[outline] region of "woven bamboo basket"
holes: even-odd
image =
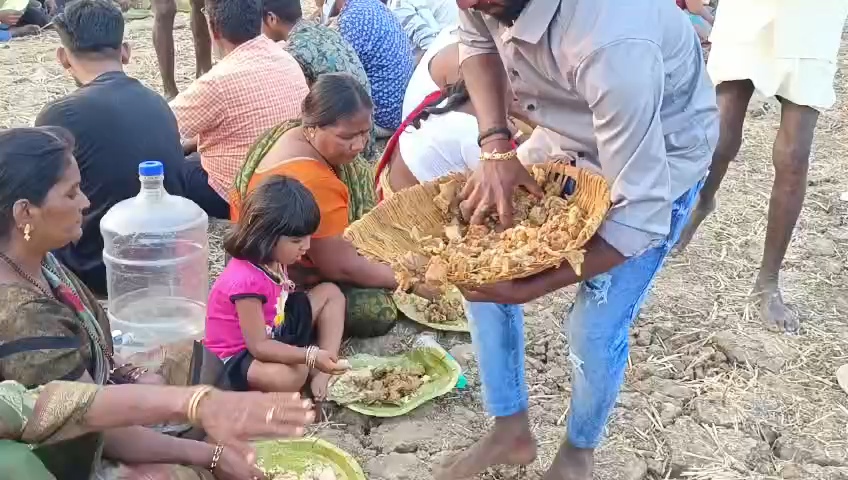
[[[376,261],[391,265],[409,252],[423,253],[420,241],[421,236],[442,237],[446,226],[451,220],[434,201],[440,193],[440,184],[453,179],[464,184],[465,175],[457,173],[405,189],[394,194],[348,227],[344,237],[352,242],[361,254]],[[489,279],[488,283],[526,277],[560,265],[566,260],[579,273],[583,258],[583,247],[598,229],[610,206],[610,195],[608,186],[603,177],[588,170],[561,163],[552,162],[528,167],[535,178],[543,178],[542,187],[551,182],[561,183],[567,176],[574,180],[574,191],[567,197],[569,204],[574,203],[584,212],[584,222],[580,225],[578,234],[570,238],[565,247],[549,253],[542,259],[529,259],[511,267],[506,271],[498,266],[474,265],[475,273],[484,272]],[[469,271],[449,268],[447,275],[447,282],[457,285],[472,286],[480,282],[469,281]],[[553,225],[556,232],[567,232],[568,225]]]

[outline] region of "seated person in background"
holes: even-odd
[[[262,35],[262,9],[260,0],[206,0],[206,13],[213,40],[223,57],[210,71],[196,80],[171,102],[182,139],[196,140],[199,161],[195,156],[188,158],[194,173],[192,186],[203,190],[215,200],[214,218],[227,218],[229,214],[228,198],[235,176],[254,142],[269,129],[281,122],[299,117],[301,104],[308,91],[306,80],[296,60],[270,39]]]
[[[388,8],[379,0],[334,0],[331,10],[331,16],[338,16],[338,27],[342,37],[350,43],[360,59],[371,82],[374,107],[374,114],[378,138],[390,137],[399,126],[402,119],[401,106],[406,88],[415,66],[415,60],[410,43],[400,24]]]
[[[328,73],[348,73],[357,79],[370,95],[371,86],[364,68],[356,52],[346,40],[335,30],[302,17],[302,8],[299,0],[264,0],[263,5],[263,34],[275,41],[283,43],[285,50],[290,53],[301,66],[308,85],[312,85],[320,75]],[[374,154],[375,130],[372,123],[372,129],[369,141],[363,154],[366,159],[373,160]]]
[[[705,4],[704,0],[676,0],[677,5],[683,10],[688,13],[690,19],[702,43],[707,43],[715,20],[714,15],[714,10]]]
[[[320,223],[311,241],[309,251],[297,268],[290,269],[293,277],[306,287],[328,281],[338,284],[347,300],[345,331],[346,335],[367,337],[384,335],[397,320],[397,309],[392,299],[392,291],[398,287],[393,271],[389,266],[371,261],[359,255],[356,249],[341,236],[353,217],[348,213],[365,201],[374,204],[372,175],[354,180],[342,174],[345,165],[353,161],[366,143],[372,112],[371,99],[358,81],[346,74],[325,74],[318,78],[303,104],[302,122],[289,122],[277,128],[272,137],[261,140],[268,147],[251,154],[237,180],[232,201],[235,207],[265,178],[272,175],[285,175],[299,180],[314,196],[320,211]]]
[[[231,384],[237,390],[256,390],[268,392],[299,392],[311,375],[310,388],[315,400],[324,401],[330,376],[344,371],[337,364],[344,326],[345,299],[338,287],[331,283],[321,283],[306,291],[298,290],[288,276],[288,267],[301,259],[309,249],[311,237],[319,227],[320,211],[311,193],[297,180],[281,176],[271,176],[249,193],[242,206],[238,221],[232,228],[224,242],[225,249],[232,258],[214,284],[209,297],[204,345],[225,362]]]
[[[449,27],[441,32],[419,63],[408,86],[404,102],[405,121],[388,143],[376,171],[378,194],[381,198],[401,189],[451,173],[472,170],[478,166],[481,150],[477,142],[479,130],[474,108],[470,101],[465,84],[461,78],[458,59],[457,36],[453,34],[454,27]],[[523,162],[527,163],[524,150],[519,146],[519,155]],[[546,155],[534,155],[538,162],[548,160]],[[516,127],[512,127],[513,134],[519,133]]]
[[[0,0],[0,42],[16,38],[32,35],[40,33],[42,27],[46,26],[49,22],[49,18],[47,10],[43,5],[36,0],[22,1],[4,1]]]
[[[398,19],[416,52],[416,57],[420,57],[431,45],[440,31],[447,27],[458,25],[458,8],[455,0],[388,0],[386,4]]]
[[[175,118],[163,98],[123,72],[123,65],[129,61],[129,46],[123,42],[124,20],[119,7],[107,0],[78,0],[70,3],[64,13],[57,15],[53,23],[62,43],[57,52],[58,61],[80,86],[78,90],[45,106],[35,120],[35,126],[60,126],[70,131],[76,139],[74,152],[81,174],[81,189],[92,205],[84,212],[81,238],[54,252],[58,259],[73,272],[97,295],[106,296],[105,268],[102,260],[103,242],[99,227],[100,221],[107,211],[118,202],[137,195],[139,191],[138,163],[148,160],[159,160],[165,167],[165,189],[173,195],[183,195],[182,170],[185,163]]]
[[[458,51],[458,42],[457,27],[453,25],[441,30],[421,58],[415,69],[405,90],[402,106],[402,115],[405,120],[424,102],[427,97],[457,82],[461,78]]]

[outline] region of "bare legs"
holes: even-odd
[[[318,348],[338,355],[341,344],[344,327],[346,301],[342,291],[333,283],[322,283],[311,289],[308,293],[309,300],[312,308],[313,322],[318,334]],[[330,379],[329,374],[314,370],[312,374],[312,379],[310,383],[310,389],[316,401],[322,401],[326,399],[328,383]]]
[[[720,133],[718,143],[714,153],[709,174],[700,193],[699,200],[690,217],[690,221],[682,233],[676,248],[679,252],[684,250],[705,218],[715,209],[715,196],[726,173],[730,163],[736,156],[741,146],[742,138],[742,131],[749,102],[754,90],[753,82],[748,81],[721,82],[717,88],[717,101],[720,113]]]
[[[784,304],[779,287],[780,268],[787,249],[804,200],[811,144],[819,113],[812,108],[795,104],[785,99],[780,99],[782,105],[780,126],[773,148],[773,162],[775,169],[775,178],[769,203],[768,222],[763,256],[754,291],[763,321],[771,328],[794,333],[798,328],[798,317]],[[715,209],[715,196],[731,161],[737,154],[741,145],[742,131],[747,106],[753,92],[753,84],[749,81],[735,81],[718,84],[718,103],[721,114],[719,143],[714,154],[710,173],[701,192],[699,201],[683,234],[677,248],[683,251],[702,222]]]
[[[153,27],[153,41],[162,80],[164,95],[169,100],[177,96],[178,92],[175,80],[174,68],[175,62],[175,53],[173,33],[174,24],[177,8],[175,0],[152,0],[154,16]]]
[[[782,263],[803,204],[806,189],[810,150],[818,117],[817,110],[781,99],[782,106],[780,126],[773,149],[773,164],[775,168],[775,178],[769,203],[768,220],[763,258],[755,287],[755,294],[759,300],[761,316],[769,327],[788,332],[796,332],[799,327],[798,316],[785,305],[779,288],[779,274]]]
[[[162,80],[164,94],[167,99],[173,99],[178,93],[175,78],[175,52],[173,32],[175,15],[177,11],[176,0],[153,0],[154,21],[153,28],[153,41]],[[196,74],[197,78],[210,69],[212,65],[211,54],[211,41],[205,17],[202,11],[203,5],[203,0],[191,0],[192,7],[190,17],[191,28],[194,42],[196,63]]]
[[[203,12],[204,4],[203,0],[191,0],[190,24],[192,33],[195,52],[196,68],[197,79],[212,68],[212,61],[211,40],[205,16]]]

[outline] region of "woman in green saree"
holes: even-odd
[[[204,430],[222,446],[236,451],[246,458],[252,457],[253,453],[248,441],[263,438],[278,438],[302,435],[304,426],[315,420],[310,402],[301,400],[297,394],[270,394],[251,392],[227,392],[201,387],[192,388],[149,385],[114,385],[103,387],[88,383],[55,381],[43,386],[28,389],[15,381],[0,382],[0,479],[55,480],[64,478],[83,479],[83,473],[66,476],[54,475],[41,460],[46,448],[61,446],[79,437],[109,429],[168,422],[191,422]],[[99,459],[97,451],[81,452],[96,472]],[[194,478],[188,468],[185,476],[172,476],[164,478]]]
[[[334,282],[341,288],[347,300],[345,334],[349,336],[368,337],[383,335],[393,326],[399,314],[391,294],[398,285],[391,267],[363,258],[342,235],[346,227],[373,207],[375,203],[372,167],[359,156],[367,141],[371,126],[372,103],[368,94],[357,80],[349,74],[333,73],[319,76],[303,103],[302,120],[283,124],[269,132],[255,144],[236,178],[231,203],[231,219],[238,218],[238,209],[242,198],[263,179],[271,175],[285,175],[297,179],[309,189],[319,205],[321,220],[318,231],[313,235],[307,257],[298,269],[288,269],[298,285],[307,288],[321,282]]]
[[[48,253],[80,238],[83,212],[90,204],[80,189],[80,171],[73,156],[74,140],[68,131],[55,127],[8,129],[0,132],[0,379],[18,382],[30,388],[58,380],[70,380],[105,386],[108,382],[131,383],[164,383],[160,375],[124,363],[113,355],[109,323],[105,313],[85,286]],[[156,478],[169,480],[246,479],[254,475],[256,468],[232,450],[224,449],[212,470],[210,462],[216,447],[208,443],[167,436],[145,427],[133,426],[82,435],[62,443],[61,449],[50,446],[40,449],[39,459],[56,478],[140,479],[155,473]]]

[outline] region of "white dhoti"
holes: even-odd
[[[837,66],[837,60],[843,29],[848,12],[848,0],[722,0],[719,4],[710,40],[712,44],[707,67],[709,75],[715,84],[736,80],[751,80],[757,91],[766,96],[779,96],[797,104],[823,110],[832,106],[836,100],[833,84]]]

